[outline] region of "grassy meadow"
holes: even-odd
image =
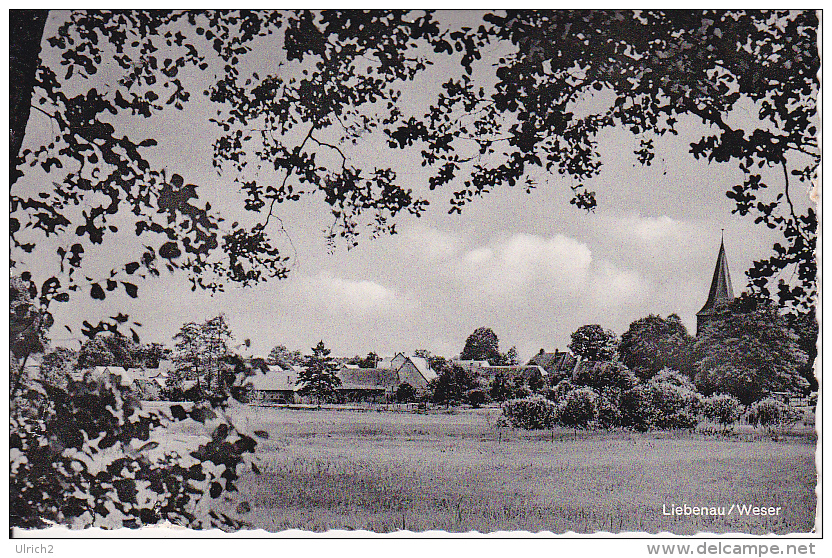
[[[692,534],[699,532],[778,533],[808,532],[814,527],[816,502],[815,435],[807,430],[774,440],[751,432],[726,438],[694,433],[577,432],[569,430],[523,432],[495,427],[498,408],[427,413],[293,409],[262,407],[239,407],[233,412],[235,422],[248,430],[267,430],[270,439],[258,442],[259,476],[247,471],[240,484],[240,495],[225,504],[231,510],[240,498],[249,501],[252,511],[244,516],[254,528],[275,531],[290,529],[321,531],[333,529],[366,530],[377,532],[442,530],[452,532],[538,531],[590,533],[599,531]],[[779,516],[741,516],[736,513],[724,517],[664,516],[662,506],[696,506],[756,505],[782,507]]]

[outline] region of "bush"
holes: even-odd
[[[665,367],[649,380],[652,382],[660,382],[672,384],[676,386],[685,388],[695,392],[696,391],[696,387],[692,380],[687,376],[675,370]]]
[[[622,425],[634,428],[638,430],[694,428],[698,422],[698,415],[701,408],[701,397],[698,393],[687,388],[668,382],[652,380],[645,384],[641,384],[621,394],[620,405],[622,416]]]
[[[723,426],[723,431],[725,431],[741,417],[743,412],[743,407],[738,398],[728,394],[723,393],[716,394],[704,399],[703,404],[703,412],[706,418]]]
[[[699,422],[698,416],[702,405],[700,396],[697,392],[674,383],[659,381],[653,381],[655,377],[648,384],[652,404],[654,408],[653,421],[652,427],[662,429],[693,429]]]
[[[598,396],[591,388],[585,387],[573,390],[567,394],[558,410],[558,417],[561,424],[574,428],[585,427],[597,418],[598,412],[596,401]]]
[[[618,362],[582,362],[578,367],[574,380],[576,384],[588,386],[599,392],[604,389],[609,388],[616,388],[622,390],[628,390],[635,386],[638,381],[634,373],[622,364]]]
[[[409,383],[405,382],[398,386],[395,395],[397,402],[402,403],[407,403],[415,401],[416,397],[416,390]]]
[[[622,415],[620,407],[620,401],[621,393],[617,390],[607,389],[598,394],[596,401],[597,411],[597,422],[599,427],[607,429],[620,426],[622,422]]]
[[[577,388],[569,379],[563,379],[552,389],[547,392],[547,398],[557,403],[563,400],[563,398],[570,392]]]
[[[470,405],[475,408],[479,408],[480,407],[489,401],[488,394],[482,389],[478,388],[467,391],[466,398]]]
[[[621,419],[622,425],[633,428],[637,430],[644,431],[654,428],[657,412],[653,404],[651,390],[647,384],[640,384],[633,388],[622,393],[620,400]]]
[[[502,404],[502,414],[512,426],[532,430],[546,429],[554,426],[557,420],[557,408],[554,403],[540,396],[535,396],[530,398],[510,400]]]
[[[756,427],[759,426],[766,428],[770,433],[779,426],[790,426],[795,424],[801,417],[801,413],[797,410],[773,398],[767,398],[756,402],[748,409],[746,416],[749,423]]]

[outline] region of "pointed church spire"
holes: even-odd
[[[700,311],[697,314],[697,336],[702,326],[714,312],[716,305],[721,302],[728,302],[733,300],[734,296],[723,239],[721,243],[710,289],[707,301]]]

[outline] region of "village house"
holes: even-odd
[[[278,365],[268,365],[267,371],[260,370],[252,376],[248,377],[243,383],[244,388],[251,389],[250,402],[258,404],[290,404],[296,402],[297,380],[297,370],[293,367],[284,368]]]

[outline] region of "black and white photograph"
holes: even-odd
[[[399,9],[9,9],[10,238],[9,523],[11,539],[62,536],[236,536],[240,534],[385,537],[767,536],[821,537],[819,216],[821,192],[821,11],[813,9]],[[790,538],[765,553],[805,554]],[[16,553],[42,552],[19,543]]]

